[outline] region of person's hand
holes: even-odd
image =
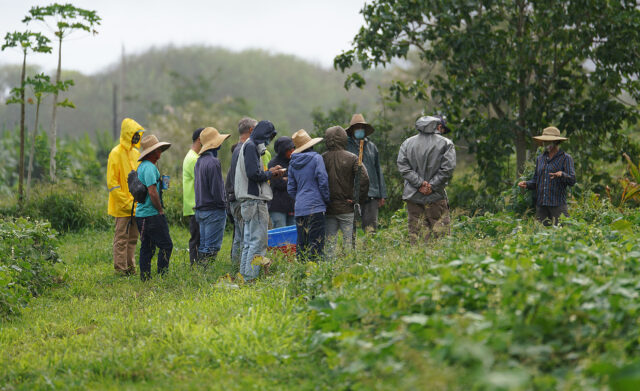
[[[562,171],[558,171],[554,173],[549,173],[550,177],[550,179],[554,179],[561,178],[563,176],[563,172]]]
[[[271,172],[273,177],[279,177],[283,175],[284,171],[281,171],[281,166],[279,165],[272,167],[268,170]]]
[[[285,182],[286,181],[288,180],[288,176],[287,178],[286,176],[282,178]]]
[[[164,215],[165,214],[163,209],[162,209],[158,211],[159,215]]]
[[[432,189],[430,184],[426,181],[423,181],[423,182],[420,188],[419,187],[419,192],[424,195],[429,195],[432,193]]]
[[[378,206],[379,208],[383,206],[384,206],[385,202],[385,200],[386,199],[382,198],[378,200]]]
[[[518,186],[523,189],[526,189],[527,186],[526,181],[522,181],[518,183]]]
[[[345,200],[348,202],[346,203],[353,204],[353,200],[349,199]]]

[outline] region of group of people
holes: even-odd
[[[355,224],[360,216],[364,231],[377,230],[378,209],[384,205],[387,194],[377,148],[369,138],[375,129],[359,114],[354,114],[347,129],[337,125],[326,129],[324,137],[312,138],[303,128],[292,135],[276,138],[277,132],[271,121],[243,118],[238,122],[239,141],[231,147],[232,154],[231,165],[224,180],[218,152],[230,134],[222,134],[212,126],[193,131],[191,147],[183,161],[183,214],[190,217],[189,255],[191,264],[206,266],[215,260],[221,247],[227,219],[234,223],[231,260],[246,282],[254,281],[259,275],[261,267],[271,262],[266,258],[268,229],[295,225],[297,232],[296,256],[300,259],[317,261],[324,258],[325,239],[329,256],[349,249],[354,243]],[[166,273],[173,247],[164,210],[162,193],[167,187],[156,165],[162,154],[172,144],[159,141],[155,135],[143,136],[144,128],[128,117],[122,123],[120,142],[109,154],[107,177],[109,193],[109,214],[115,217],[115,232],[113,244],[114,267],[117,273],[135,274],[135,247],[139,236],[141,243],[139,262],[141,279],[146,280],[151,276],[151,260],[158,247],[158,273]],[[397,159],[398,169],[404,179],[403,198],[407,205],[409,238],[412,244],[450,233],[449,207],[446,189],[456,167],[456,155],[454,143],[443,135],[450,131],[443,116],[421,116],[414,125],[418,133],[401,144]],[[537,191],[537,218],[545,224],[556,223],[560,214],[568,214],[566,206],[566,187],[576,184],[572,158],[558,147],[565,139],[556,128],[547,128],[535,140],[546,148],[537,160],[535,175],[531,181],[518,183],[520,187]],[[148,191],[145,201],[137,203],[133,225],[134,200],[128,189],[127,176],[133,170]],[[324,140],[327,149],[321,156],[313,147]],[[275,155],[272,159],[267,147],[274,140]],[[342,248],[337,247],[338,233],[342,233]]]

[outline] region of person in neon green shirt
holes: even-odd
[[[192,133],[192,145],[185,157],[183,163],[183,215],[190,216],[189,223],[190,234],[189,247],[189,256],[191,264],[195,262],[198,252],[198,248],[200,240],[199,225],[195,218],[195,205],[194,170],[202,145],[200,138],[200,134],[204,128],[199,128]]]

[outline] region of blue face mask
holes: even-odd
[[[363,129],[356,129],[354,133],[355,138],[360,140],[365,138],[365,130]]]

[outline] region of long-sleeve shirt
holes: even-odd
[[[566,205],[566,186],[572,186],[576,183],[576,179],[573,160],[571,156],[560,149],[550,160],[547,151],[537,157],[535,170],[533,178],[526,182],[528,190],[536,190],[536,194],[537,198],[536,203],[540,206],[557,206]],[[554,173],[559,171],[563,172],[561,177],[552,179],[549,174]]]
[[[195,209],[200,210],[204,210],[225,209],[225,192],[220,161],[214,156],[213,151],[207,151],[198,158],[195,167],[195,197],[196,205]]]
[[[366,168],[369,178],[369,186],[368,197],[378,199],[387,198],[387,192],[384,177],[380,163],[378,150],[375,144],[366,137],[363,148],[363,163]],[[358,156],[359,152],[359,142],[352,137],[349,137],[346,150]]]

